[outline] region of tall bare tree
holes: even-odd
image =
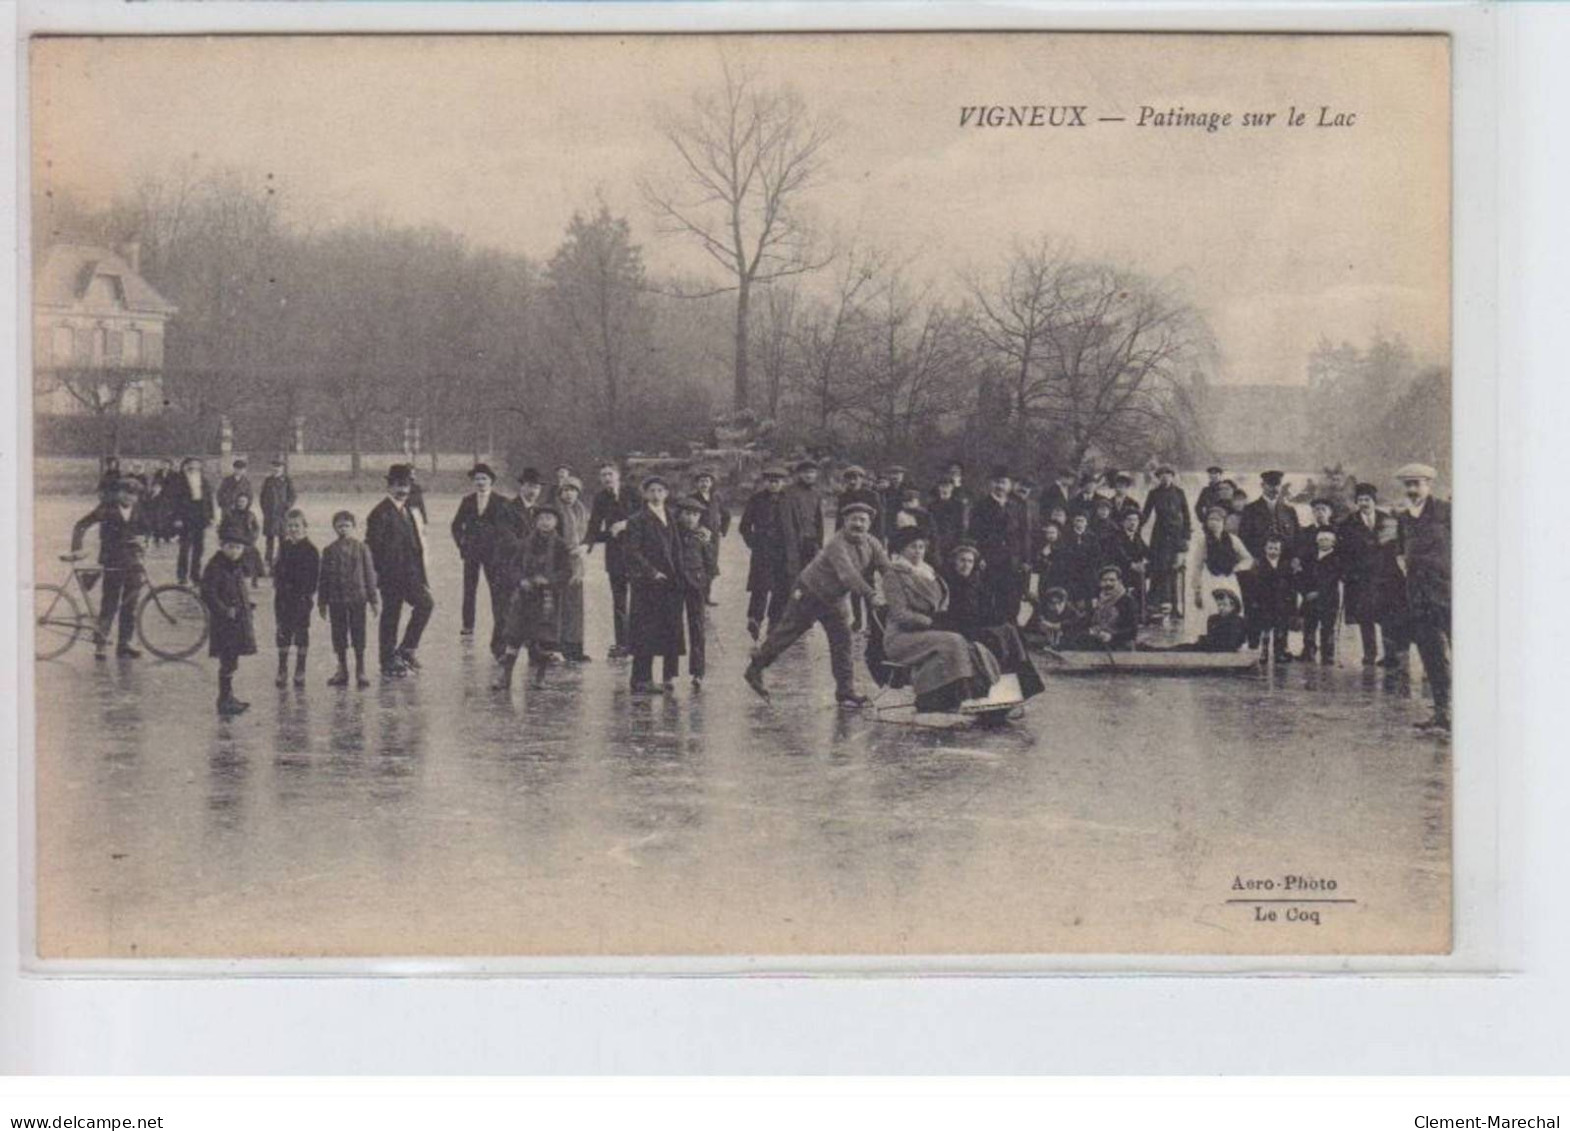
[[[754,290],[759,285],[816,270],[828,261],[816,253],[799,206],[801,197],[820,180],[831,132],[828,122],[810,113],[800,95],[791,89],[764,87],[748,72],[722,61],[723,79],[719,89],[696,93],[685,112],[666,116],[657,127],[674,152],[676,172],[665,181],[644,181],[642,191],[663,232],[690,237],[730,278],[723,290],[735,292],[733,408],[743,409],[750,403],[749,338]]]

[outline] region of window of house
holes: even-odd
[[[143,361],[143,336],[141,331],[137,329],[132,329],[124,332],[123,338],[122,361],[128,366],[140,366]]]
[[[103,356],[108,364],[117,365],[123,361],[124,335],[122,331],[114,330],[104,330],[104,347]]]
[[[53,327],[51,336],[50,363],[56,366],[69,366],[73,359],[75,344],[75,339],[73,331],[69,326],[57,326]]]
[[[76,366],[84,367],[92,365],[94,348],[94,331],[87,328],[77,328],[74,333],[75,340],[73,361]]]

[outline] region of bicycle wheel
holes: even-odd
[[[36,660],[50,660],[58,657],[71,648],[85,627],[76,600],[64,589],[56,585],[42,584],[36,586],[34,595],[35,655]]]
[[[183,659],[195,653],[207,640],[209,628],[207,609],[201,597],[191,589],[177,585],[162,585],[150,589],[139,605],[137,616],[138,636],[147,650],[160,658],[171,660]]]

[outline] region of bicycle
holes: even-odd
[[[97,640],[100,626],[91,591],[107,571],[105,567],[78,564],[85,555],[64,553],[60,558],[71,565],[70,575],[60,584],[35,585],[35,659],[52,660],[67,652],[84,632]],[[205,601],[192,589],[179,583],[150,586],[139,599],[135,615],[138,638],[147,651],[164,660],[181,660],[197,652],[207,640],[210,626]],[[73,586],[81,600],[71,595]]]

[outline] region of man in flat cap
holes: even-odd
[[[220,513],[225,513],[233,508],[235,499],[242,493],[251,498],[256,498],[248,474],[248,461],[243,457],[238,457],[233,460],[231,473],[221,480],[217,492],[217,505]]]
[[[784,495],[787,473],[783,466],[771,465],[764,468],[761,475],[762,485],[748,500],[738,527],[740,535],[751,552],[747,585],[749,596],[747,615],[748,631],[757,640],[765,623],[772,624],[785,610],[791,588],[802,564],[799,539],[792,537],[786,523]]]
[[[140,658],[141,653],[134,647],[136,605],[145,577],[143,564],[146,539],[152,534],[140,501],[142,492],[138,481],[124,476],[114,483],[107,499],[74,524],[69,559],[74,560],[80,556],[86,531],[96,525],[99,531],[98,561],[103,573],[102,599],[95,638],[97,659],[105,659],[111,631],[118,623],[117,657],[128,659]]]
[[[285,457],[277,455],[272,458],[269,473],[264,479],[260,492],[259,503],[262,514],[262,531],[265,543],[264,564],[267,571],[271,571],[275,561],[277,544],[283,537],[286,517],[297,501],[297,492],[291,478],[287,473]]]
[[[712,581],[720,575],[720,547],[722,538],[728,535],[731,524],[731,515],[718,496],[716,489],[717,475],[712,468],[702,467],[695,473],[693,491],[689,497],[705,504],[700,520],[701,527],[708,531],[710,537],[706,543],[710,584],[702,594],[705,607],[717,605],[711,598]]]
[[[1195,513],[1202,525],[1211,507],[1218,505],[1226,506],[1226,500],[1221,497],[1221,488],[1225,471],[1221,466],[1214,464],[1206,468],[1208,482],[1200,491],[1195,504]]]
[[[825,528],[822,501],[817,485],[820,469],[817,463],[809,458],[797,462],[793,468],[795,480],[785,491],[785,519],[789,536],[799,543],[798,554],[801,562],[810,561],[825,544]]]
[[[1148,602],[1155,615],[1165,619],[1176,611],[1180,594],[1179,576],[1193,533],[1186,493],[1175,482],[1175,470],[1169,463],[1157,466],[1157,484],[1147,494],[1140,516],[1140,528],[1151,521],[1148,543],[1149,594]]]
[[[871,529],[877,531],[883,528],[882,506],[884,497],[869,484],[869,477],[865,469],[853,463],[842,472],[844,487],[837,496],[835,530],[842,529],[846,509],[853,504],[861,504],[871,508],[873,513]],[[851,597],[852,632],[863,631],[865,602],[860,594],[852,592]]]
[[[1406,505],[1399,518],[1399,543],[1406,575],[1410,630],[1432,692],[1434,708],[1433,717],[1417,725],[1422,729],[1450,730],[1451,719],[1450,633],[1451,629],[1451,503],[1432,496],[1432,489],[1437,473],[1432,466],[1414,463],[1403,466],[1395,473],[1406,495]]]
[[[762,673],[816,623],[822,625],[828,640],[837,701],[841,706],[862,707],[870,701],[855,688],[851,635],[843,611],[844,597],[855,592],[871,603],[876,600],[876,589],[869,578],[890,568],[890,560],[878,539],[870,533],[873,510],[868,504],[851,503],[842,517],[842,527],[802,571],[792,587],[784,612],[774,621],[743,676],[748,684],[762,698],[769,699]]]
[[[413,470],[408,464],[394,464],[387,474],[387,495],[367,516],[365,542],[371,553],[382,603],[378,639],[381,674],[387,677],[401,677],[420,667],[416,654],[424,630],[434,610],[434,601],[429,590],[421,528],[409,506]],[[398,635],[403,606],[408,605],[411,614],[401,640]]]

